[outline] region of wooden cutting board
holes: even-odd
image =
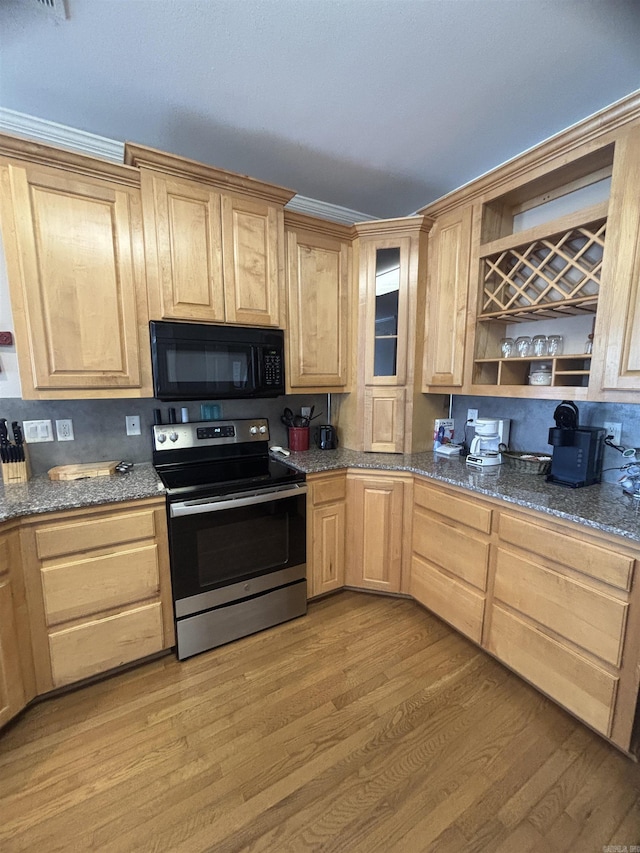
[[[50,480],[59,481],[65,481],[103,476],[109,476],[115,474],[115,469],[119,462],[119,461],[110,461],[72,464],[59,466],[49,469],[48,474]]]

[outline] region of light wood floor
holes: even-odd
[[[307,851],[519,851],[601,851],[607,844],[632,845],[640,842],[640,768],[413,602],[347,592],[311,605],[309,616],[178,664],[172,656],[33,707],[0,735],[0,851],[66,851],[267,851],[281,853]]]

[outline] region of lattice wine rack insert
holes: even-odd
[[[488,319],[507,317],[515,321],[595,312],[597,304],[607,219],[599,220],[550,237],[539,238],[523,245],[495,253],[483,258],[483,302],[481,316]]]

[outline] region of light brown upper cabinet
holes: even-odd
[[[635,400],[640,387],[640,215],[640,96],[636,93],[578,124],[420,210],[435,221],[429,244],[429,272],[423,390],[448,390],[477,395],[622,402]],[[552,339],[556,340],[548,351],[514,347],[518,338]],[[468,299],[464,312],[464,283],[468,256]]]
[[[595,329],[594,341],[598,344],[601,357],[593,362],[591,383],[594,399],[603,398],[613,401],[636,401],[628,392],[640,392],[640,203],[640,127],[635,126],[616,142],[609,206],[607,244],[602,275],[602,297]]]
[[[422,375],[427,254],[427,239],[433,221],[421,215],[397,219],[359,223],[354,226],[357,235],[354,245],[358,275],[359,297],[354,325],[358,328],[357,341],[353,351],[353,372],[357,379],[357,388],[353,393],[339,401],[337,422],[344,446],[357,450],[399,453],[426,450],[432,443],[433,418],[445,416],[441,396],[422,394]]]
[[[135,170],[8,137],[0,137],[1,217],[23,398],[34,399],[152,396],[151,387],[139,180]]]
[[[352,228],[296,213],[285,211],[287,295],[289,313],[288,332],[288,366],[287,377],[289,389],[292,393],[309,392],[345,392],[349,383],[349,354],[352,265]]]
[[[467,205],[441,217],[436,222],[429,237],[429,250],[427,296],[425,320],[425,351],[423,373],[423,390],[447,388],[459,388],[463,383],[463,370],[466,338],[472,218],[472,206]]]
[[[149,148],[126,144],[125,161],[140,168],[150,318],[280,327],[285,325],[284,270],[284,205],[295,194],[288,190]]]

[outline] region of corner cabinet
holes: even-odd
[[[92,397],[135,397],[152,396],[139,181],[137,171],[8,137],[0,137],[1,219],[23,395],[24,399],[62,399]]]
[[[422,394],[422,378],[427,240],[432,221],[421,216],[398,219],[360,223],[354,226],[356,232],[355,249],[359,282],[358,312],[354,322],[358,329],[356,345],[353,350],[354,374],[357,378],[356,392],[339,402],[337,418],[344,446],[357,450],[396,453],[416,452],[427,449],[431,444],[433,418],[445,415],[441,399]]]
[[[284,205],[295,194],[288,190],[149,148],[126,144],[125,160],[140,169],[150,318],[280,327],[285,325],[284,272]]]
[[[171,647],[175,643],[168,556],[165,501],[156,498],[26,519],[22,524],[23,567],[31,623],[37,692],[42,693],[97,675]]]
[[[352,228],[299,214],[285,211],[287,304],[289,319],[287,324],[288,356],[287,382],[290,393],[318,392],[345,392],[349,387],[350,335],[350,315],[352,279]]]
[[[381,471],[371,471],[361,474],[354,471],[347,474],[348,516],[348,526],[350,533],[350,546],[348,550],[345,581],[347,586],[392,593],[405,591],[403,561],[408,551],[404,542],[408,534],[404,513],[406,492],[410,494],[412,478]]]

